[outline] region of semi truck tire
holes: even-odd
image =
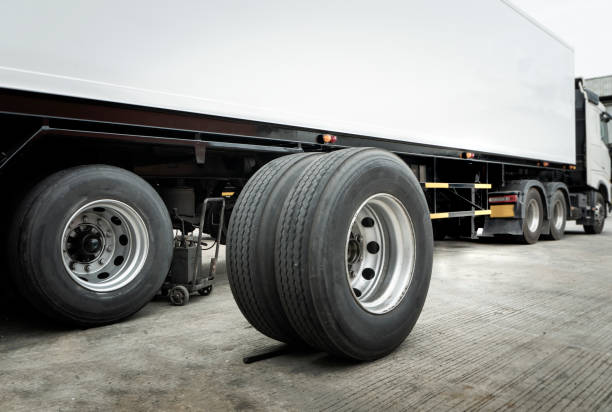
[[[415,325],[424,304],[430,280],[433,255],[433,234],[427,203],[419,183],[408,166],[397,156],[379,149],[361,148],[341,150],[318,158],[306,168],[285,202],[278,225],[275,249],[275,264],[278,288],[284,310],[297,333],[309,345],[335,355],[358,360],[372,360],[387,355],[401,344]]]
[[[600,193],[596,193],[596,198],[594,216],[594,223],[589,225],[583,225],[586,234],[601,234],[603,230],[605,224],[606,208],[606,203],[602,194]]]
[[[285,199],[301,173],[319,154],[299,154],[284,156],[270,162],[257,171],[249,180],[239,196],[230,219],[227,248],[228,279],[233,296],[243,314],[250,324],[262,333],[274,339],[287,343],[300,344],[301,339],[289,322],[284,312],[277,289],[274,271],[274,248],[277,222]]]
[[[523,234],[519,237],[521,241],[526,244],[533,244],[537,242],[540,236],[543,227],[544,211],[542,199],[537,189],[531,187],[527,192],[524,204],[525,204],[525,216],[522,223]]]
[[[171,220],[165,205],[155,190],[143,179],[127,170],[105,165],[87,165],[60,171],[38,183],[21,202],[12,224],[9,247],[11,273],[22,294],[41,312],[57,319],[82,326],[92,326],[111,323],[132,315],[149,302],[160,288],[168,272],[173,252]]]
[[[561,240],[564,236],[567,217],[567,209],[565,197],[561,191],[556,191],[553,195],[551,199],[550,233],[547,237],[552,240]]]

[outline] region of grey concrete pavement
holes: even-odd
[[[223,273],[211,297],[194,297],[186,307],[172,307],[164,300],[154,300],[134,317],[115,325],[86,330],[63,329],[5,302],[0,309],[0,410],[249,410],[489,410],[506,409],[529,410],[612,410],[612,219],[602,236],[586,236],[579,227],[570,225],[564,241],[542,241],[532,246],[502,244],[490,241],[448,241],[436,243],[435,264],[429,296],[421,317],[411,335],[394,354],[373,363],[344,362],[319,352],[296,352],[248,365],[241,358],[277,347],[277,343],[261,335],[244,320],[233,301]]]

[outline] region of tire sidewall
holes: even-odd
[[[424,303],[429,285],[433,255],[433,235],[427,206],[420,186],[407,166],[399,159],[392,155],[366,152],[362,162],[351,170],[338,170],[321,199],[321,205],[314,217],[309,244],[314,246],[309,260],[310,285],[316,304],[317,315],[322,323],[331,326],[326,329],[332,341],[340,348],[340,352],[359,359],[374,359],[390,352],[403,342],[417,321]],[[416,248],[413,277],[410,285],[403,298],[395,308],[385,314],[372,314],[360,306],[354,298],[346,273],[345,251],[347,234],[354,214],[367,198],[384,192],[394,196],[403,204],[410,216],[415,233]]]
[[[104,166],[90,166],[77,173],[68,174],[56,184],[44,190],[24,219],[25,225],[20,237],[20,253],[31,279],[43,293],[45,301],[70,318],[102,323],[117,320],[135,312],[153,297],[165,279],[172,258],[172,229],[168,212],[160,198],[151,186],[139,177],[122,169]],[[61,254],[63,230],[71,216],[81,207],[91,202],[104,199],[118,200],[132,207],[144,221],[149,237],[149,251],[143,267],[130,283],[119,289],[109,292],[97,292],[84,288],[72,279],[65,268]],[[30,239],[37,239],[35,244]]]

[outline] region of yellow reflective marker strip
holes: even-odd
[[[425,188],[449,188],[449,184],[447,183],[441,183],[431,182],[429,183],[425,183]]]
[[[460,211],[450,212],[434,213],[430,214],[430,219],[435,219],[454,218],[463,217],[482,216],[491,215],[491,210],[478,210],[474,211]]]
[[[514,204],[507,204],[503,205],[492,205],[491,208],[491,218],[511,218],[515,217],[515,215]]]
[[[236,193],[234,192],[222,192],[222,197],[230,197],[234,195]]]
[[[478,183],[474,185],[475,190],[476,189],[491,189],[492,187],[492,185],[490,184],[478,184]]]

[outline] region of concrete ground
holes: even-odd
[[[0,410],[253,410],[489,410],[506,409],[529,410],[612,410],[612,219],[602,236],[586,236],[579,227],[571,226],[562,242],[542,241],[532,246],[501,244],[489,241],[448,241],[436,243],[435,263],[429,296],[418,324],[403,345],[394,354],[373,363],[355,363],[338,360],[319,352],[294,352],[248,365],[243,363],[244,356],[260,353],[280,346],[250,327],[234,304],[224,273],[210,297],[194,297],[187,307],[172,307],[164,300],[155,300],[126,322],[89,330],[65,330],[6,302],[0,310]]]

